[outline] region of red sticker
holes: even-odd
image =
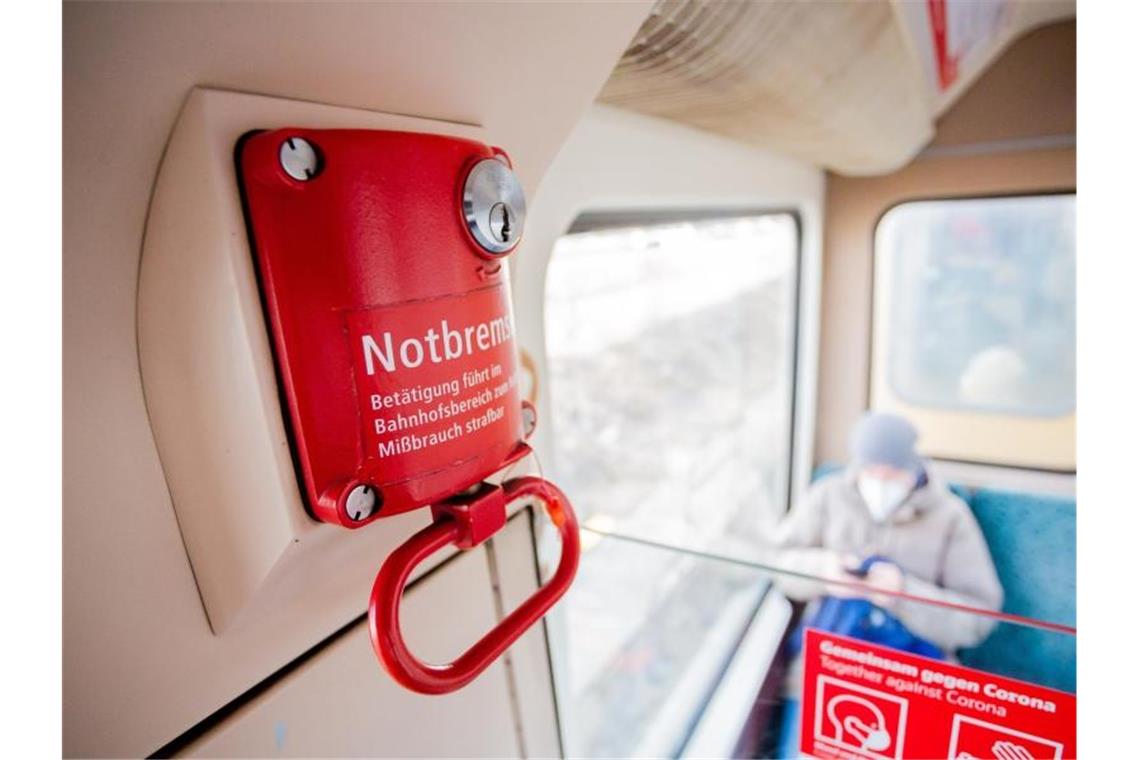
[[[850,760],[901,760],[905,758],[946,758],[950,760],[993,758],[1004,760],[1075,758],[1076,700],[1072,694],[819,631],[808,629],[805,634],[801,737],[803,755]]]
[[[351,312],[346,317],[354,370],[363,444],[369,474],[381,485],[440,470],[474,457],[485,456],[500,462],[521,439],[521,407],[518,399],[513,320],[503,284],[456,296]]]
[[[1009,4],[1007,0],[989,0],[983,3],[972,0],[927,0],[927,5],[936,75],[940,91],[944,92],[953,86],[960,78],[963,62],[968,60],[971,53],[989,43],[1009,21]]]

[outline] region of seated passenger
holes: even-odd
[[[881,643],[928,656],[952,656],[957,649],[979,644],[994,625],[990,618],[878,593],[873,588],[994,611],[1001,608],[1003,593],[988,547],[977,523],[966,503],[929,475],[915,448],[918,433],[908,421],[895,415],[868,412],[852,430],[849,469],[818,481],[793,508],[776,530],[774,564],[781,569],[818,578],[867,584],[859,588],[822,583],[805,578],[778,575],[775,582],[788,597],[799,601],[816,600],[804,611],[805,624],[820,626],[820,597],[832,597],[825,605],[836,605],[836,599],[863,598],[872,603],[863,605],[877,621],[888,620],[894,627]],[[790,703],[784,719],[784,743],[798,738],[798,699],[801,692],[801,668],[797,656],[784,687]],[[833,630],[841,634],[854,635],[853,631]]]

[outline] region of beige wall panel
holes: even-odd
[[[1074,18],[1076,14],[1076,0],[1003,0],[1004,8],[999,8],[997,3],[990,3],[990,8],[999,10],[995,25],[986,24],[988,33],[979,28],[973,30],[981,33],[957,62],[957,78],[947,89],[942,90],[938,84],[930,11],[927,3],[910,0],[890,0],[908,36],[908,41],[923,72],[929,88],[928,92],[933,104],[932,112],[937,118],[945,115],[978,80],[987,76],[992,65],[1005,56],[1012,46],[1019,44],[1027,32],[1051,24]]]
[[[236,628],[257,629],[285,608],[311,619],[339,618],[358,608],[359,600],[328,593],[350,577],[357,588],[370,582],[377,560],[403,535],[429,521],[426,513],[406,514],[354,532],[315,522],[306,514],[286,434],[269,343],[234,168],[234,149],[241,136],[253,130],[284,125],[430,132],[485,141],[489,138],[477,128],[303,102],[196,88],[187,100],[168,144],[151,203],[139,276],[138,347],[148,415],[183,540],[212,630],[221,636]],[[278,617],[274,625],[295,625]]]
[[[373,653],[366,622],[359,623],[178,754],[185,756],[228,757],[514,757],[520,754],[511,708],[508,673],[503,661],[496,662],[467,688],[445,696],[424,696],[404,690],[382,672]],[[414,586],[401,604],[405,634],[415,654],[435,663],[452,659],[495,624],[496,617],[487,550],[481,548],[462,554]]]
[[[547,645],[548,617],[525,633],[509,650],[506,665],[512,672],[522,747],[527,757],[556,757],[562,754],[552,669],[552,656]],[[538,588],[538,563],[534,553],[535,533],[550,525],[547,517],[539,506],[532,510],[524,509],[512,517],[505,529],[495,536],[489,544],[495,563],[503,614],[509,614]]]
[[[847,460],[847,431],[868,404],[872,319],[873,233],[879,217],[890,207],[903,201],[923,198],[1072,190],[1076,184],[1075,149],[1064,149],[992,155],[922,159],[891,175],[874,178],[829,177],[826,199],[827,214],[825,228],[820,371],[815,462]]]
[[[872,325],[873,236],[879,217],[892,206],[908,200],[961,196],[1069,191],[1076,188],[1076,151],[1064,142],[1076,136],[1062,131],[1075,123],[1074,22],[1060,22],[1029,33],[1015,41],[940,120],[931,151],[900,170],[883,176],[854,178],[828,174],[825,207],[821,327],[815,463],[847,460],[847,431],[868,403]],[[1042,146],[1031,143],[1001,145],[1001,141],[1059,137],[1062,144]]]
[[[1076,134],[1076,21],[1047,25],[1028,33],[987,71],[938,122],[936,135],[931,145],[935,147],[1059,135],[1072,136]]]
[[[144,406],[136,336],[136,298],[142,238],[158,166],[179,110],[193,86],[207,86],[477,125],[512,154],[527,190],[532,193],[562,141],[590,103],[650,6],[646,3],[582,4],[285,3],[66,3],[63,12],[63,61],[64,519],[63,743],[65,755],[141,755],[152,752],[364,611],[368,588],[359,568],[335,576],[336,615],[274,606],[257,627],[236,627],[220,637],[211,632],[184,547]],[[317,576],[301,571],[293,576],[303,585]],[[519,310],[519,321],[538,319],[537,313]],[[383,558],[379,553],[367,559],[374,569]],[[402,537],[412,528],[388,527]]]

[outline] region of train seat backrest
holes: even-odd
[[[1003,611],[1048,622],[1076,625],[1075,498],[986,488],[971,492],[968,501],[989,544],[1005,594]],[[964,664],[1068,691],[1075,691],[1076,672],[1075,641],[1069,635],[1007,624],[1000,626],[978,647],[959,653]]]

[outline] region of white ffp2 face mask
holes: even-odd
[[[880,478],[869,475],[859,475],[857,482],[857,488],[868,508],[873,519],[877,522],[885,522],[906,499],[913,488],[913,483],[909,483],[895,479]]]

